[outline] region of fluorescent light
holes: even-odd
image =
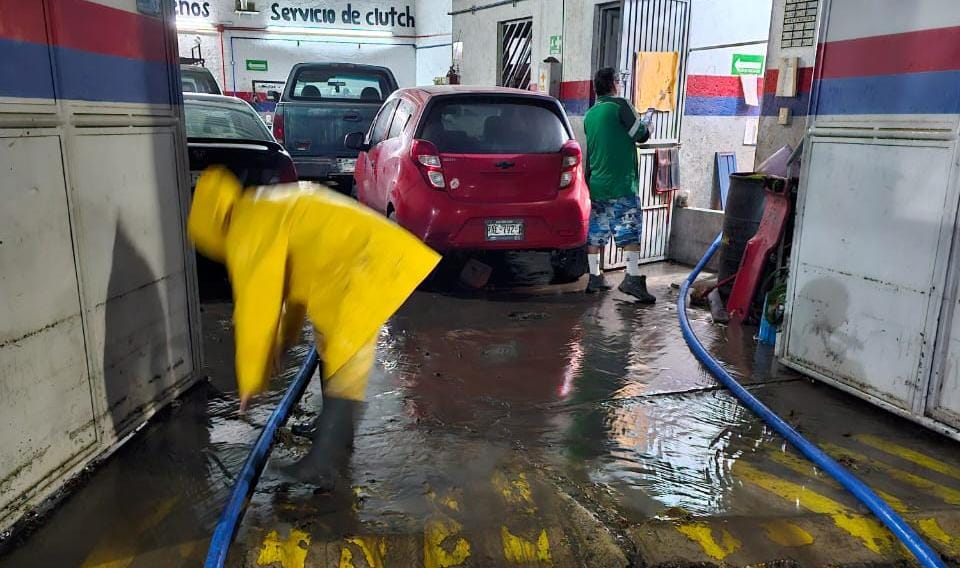
[[[186,32],[203,33],[203,32],[212,33],[216,33],[216,28],[212,25],[206,22],[190,21],[177,19],[176,26],[178,31]]]
[[[393,32],[384,30],[360,30],[333,28],[315,28],[292,26],[266,26],[266,32],[272,34],[314,35],[347,37],[388,38],[393,37]]]

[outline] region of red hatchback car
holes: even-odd
[[[358,200],[395,220],[437,251],[478,250],[555,250],[557,279],[576,279],[586,268],[581,251],[587,236],[590,200],[582,169],[582,153],[561,105],[552,97],[517,89],[450,86],[406,88],[395,92],[383,105],[368,132],[347,135],[346,145],[359,151],[354,177]]]

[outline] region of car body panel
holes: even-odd
[[[572,131],[559,103],[547,96],[513,89],[444,86],[402,89],[390,97],[410,102],[417,107],[407,127],[395,137],[381,141],[361,152],[358,158],[355,181],[360,201],[383,214],[393,216],[396,221],[438,251],[469,250],[573,249],[585,245],[589,219],[590,201],[581,163],[576,169],[573,182],[566,188],[559,188],[561,157],[560,153],[542,154],[439,154],[447,187],[436,190],[428,184],[411,156],[411,148],[433,103],[441,97],[454,97],[461,94],[484,95],[505,95],[535,99],[538,104],[555,104],[557,116],[562,120],[569,140],[573,140]],[[523,222],[523,240],[487,240],[486,222],[498,220],[519,220]],[[497,167],[498,162],[513,162],[511,167]],[[371,142],[369,130],[365,140]]]

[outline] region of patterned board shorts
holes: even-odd
[[[605,246],[612,234],[616,244],[620,247],[639,243],[642,223],[641,209],[638,197],[634,196],[605,200],[593,201],[590,217],[589,227],[588,244],[592,246]]]

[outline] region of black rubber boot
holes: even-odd
[[[626,275],[624,279],[619,286],[619,290],[624,293],[632,296],[636,298],[643,304],[655,304],[656,298],[647,291],[645,276],[636,276]]]
[[[348,463],[353,441],[355,426],[360,417],[363,403],[346,399],[324,398],[321,414],[315,422],[316,426],[311,447],[308,453],[297,462],[281,468],[285,475],[301,483],[312,486],[319,492],[333,492],[342,473]]]
[[[595,275],[591,274],[589,277],[587,286],[585,290],[587,294],[597,293],[610,290],[612,287],[608,284],[606,282],[603,275]]]

